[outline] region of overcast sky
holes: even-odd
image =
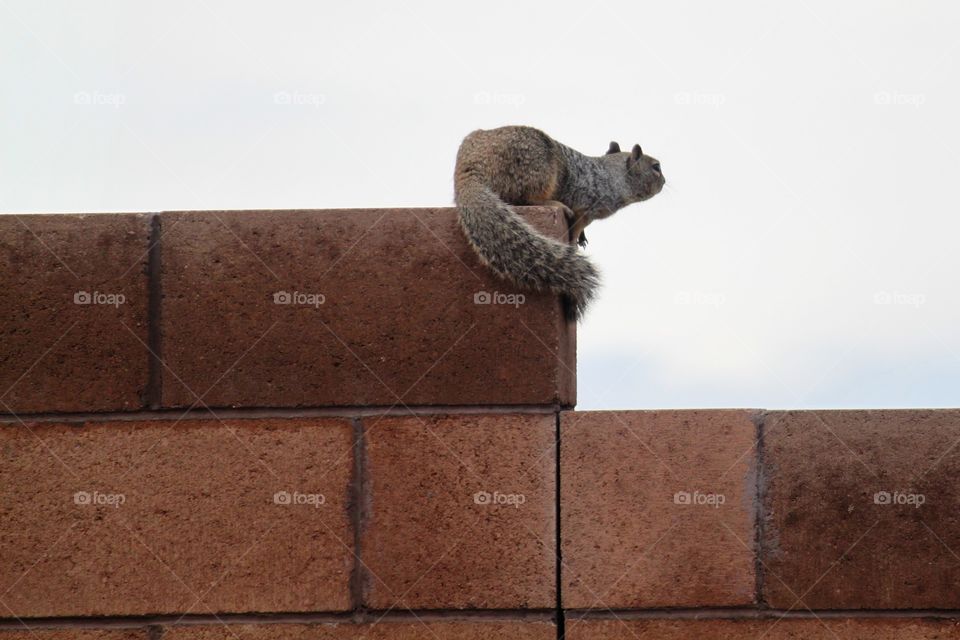
[[[586,153],[601,154],[613,138],[625,146],[638,142],[662,163],[669,187],[660,195],[588,228],[588,252],[605,274],[604,290],[579,330],[579,408],[957,406],[960,383],[958,170],[960,166],[960,8],[945,2],[544,2],[260,2],[47,2],[0,0],[0,210],[6,212],[139,211],[174,209],[382,207],[448,205],[452,199],[452,166],[460,139],[474,129],[527,123]]]

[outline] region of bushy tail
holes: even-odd
[[[600,280],[598,271],[588,259],[579,253],[576,246],[559,242],[542,235],[518,215],[478,178],[463,176],[457,180],[455,187],[455,199],[459,212],[459,218],[468,240],[484,263],[519,287],[541,291],[546,290],[563,295],[568,299],[567,309],[568,317],[580,319],[599,286]]]

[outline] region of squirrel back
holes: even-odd
[[[585,243],[583,228],[593,220],[606,217],[626,205],[652,196],[662,188],[663,178],[657,161],[641,153],[637,145],[632,153],[620,153],[614,142],[607,155],[596,158],[586,156],[554,140],[541,131],[530,127],[512,126],[489,130],[477,130],[468,135],[459,147],[455,171],[455,200],[466,237],[483,262],[500,275],[522,288],[559,293],[567,299],[568,317],[580,319],[601,282],[596,267],[572,245],[543,236],[512,210],[511,205],[553,205],[562,207],[574,231],[573,238]]]

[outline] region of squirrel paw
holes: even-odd
[[[581,231],[577,243],[581,248],[585,248],[587,246],[588,242],[584,232]]]

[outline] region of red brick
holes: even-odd
[[[561,509],[563,601],[566,608],[633,608],[749,605],[755,600],[754,523],[755,469],[755,426],[750,411],[619,411],[615,412],[565,412],[561,414]],[[678,491],[696,500],[723,500],[723,504],[676,504]]]
[[[132,410],[142,407],[148,378],[147,321],[148,292],[146,273],[150,232],[149,217],[143,214],[104,214],[96,215],[1,215],[0,223],[0,341],[4,345],[0,357],[0,413]],[[76,304],[75,295],[84,293],[113,295],[118,304]]]
[[[547,415],[467,415],[443,417],[401,417],[366,420],[368,512],[362,538],[362,556],[369,571],[366,583],[366,604],[375,609],[520,608],[549,608],[555,605],[555,416]],[[477,504],[495,493],[512,504]]]
[[[557,627],[547,622],[465,621],[437,621],[393,622],[383,621],[375,624],[296,624],[244,625],[180,626],[167,628],[164,634],[164,640],[273,640],[278,637],[287,640],[555,640]]]
[[[432,405],[455,404],[574,404],[574,326],[563,321],[558,297],[525,292],[526,302],[519,307],[474,304],[474,293],[513,290],[480,264],[463,237],[453,209],[357,210],[163,213],[162,221],[163,356],[169,368],[164,374],[163,395],[166,406],[189,406],[199,399],[212,406]],[[527,217],[545,231],[560,236],[565,224],[557,211],[542,208],[526,210]],[[273,304],[275,292],[322,294],[325,300],[318,306]]]
[[[348,420],[275,420],[122,422],[75,425],[37,424],[0,426],[0,571],[0,591],[5,605],[18,617],[270,611],[343,610],[351,608],[349,593],[353,540],[348,514],[348,485],[352,470],[352,428]],[[274,504],[274,494],[280,491],[323,494],[323,506]],[[104,496],[123,495],[122,505],[77,504],[76,491]]]
[[[850,609],[867,608],[960,608],[960,516],[956,507],[960,499],[960,411],[911,410],[907,411],[831,411],[770,413],[765,420],[764,453],[766,482],[763,556],[765,597],[776,608]],[[877,492],[923,495],[924,504],[875,504]]]
[[[101,629],[79,628],[51,629],[21,629],[5,630],[0,630],[0,640],[148,640],[149,635],[147,629]],[[1,606],[0,611],[4,611]]]
[[[565,637],[569,640],[622,640],[627,637],[636,640],[686,640],[690,638],[703,638],[711,640],[831,640],[947,640],[960,639],[960,627],[957,620],[883,619],[808,619],[723,620],[719,619],[697,620],[610,620],[599,621],[567,620]]]

